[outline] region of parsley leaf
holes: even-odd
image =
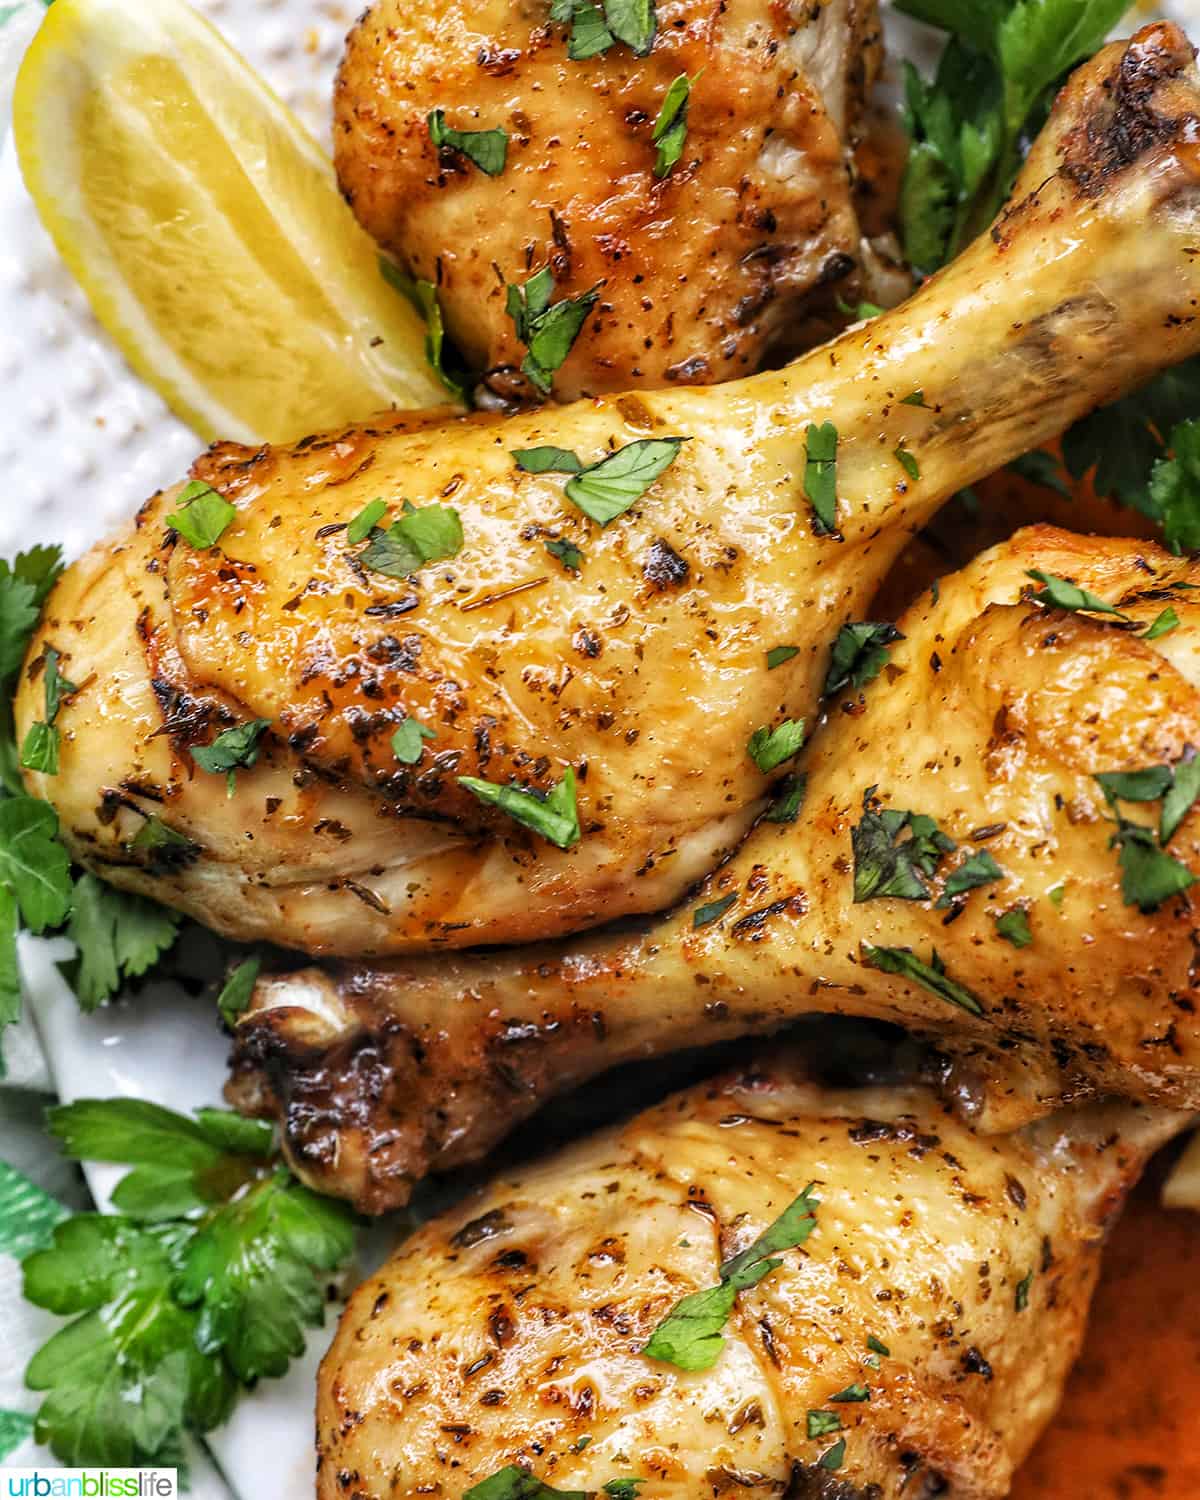
[[[807,777],[803,775],[786,777],[774,801],[763,815],[764,821],[777,824],[789,824],[796,821],[807,791]]]
[[[902,443],[894,451],[893,455],[905,472],[909,479],[915,482],[920,479],[920,470],[918,461],[914,454]]]
[[[124,980],[143,976],[177,940],[180,915],[145,898],[119,891],[86,872],[75,883],[67,934],[79,951],[63,968],[83,1012],[90,1013],[116,993]]]
[[[553,537],[544,539],[543,544],[547,552],[558,560],[567,571],[578,574],[586,560],[584,552],[568,539]]]
[[[346,532],[346,540],[351,545],[357,545],[366,540],[371,533],[387,513],[387,503],[381,498],[376,498],[365,506],[348,524]]]
[[[1126,621],[1128,616],[1096,595],[1064,579],[1035,569],[1027,570],[1027,576],[1044,585],[1042,589],[1031,594],[1032,601],[1045,607],[1056,607],[1067,611],[1096,613]]]
[[[20,554],[12,561],[0,560],[0,684],[4,689],[0,694],[0,779],[11,794],[18,795],[23,791],[18,762],[9,685],[22,664],[46,598],[63,570],[61,548],[41,546]]]
[[[651,51],[656,33],[655,0],[604,0],[605,20],[608,28],[616,39],[623,42],[638,56],[645,56]]]
[[[1119,850],[1118,862],[1122,872],[1122,897],[1127,905],[1134,906],[1147,915],[1153,913],[1174,896],[1181,894],[1197,883],[1197,878],[1186,865],[1163,851],[1159,846],[1152,830],[1122,819],[1110,840],[1110,846]]]
[[[686,137],[692,81],[686,73],[677,76],[670,85],[653,129],[652,142],[659,150],[654,171],[655,178],[663,179],[668,176],[681,157]]]
[[[394,754],[401,763],[408,765],[415,765],[420,761],[423,751],[423,742],[437,738],[436,731],[420,723],[411,716],[404,720],[393,734],[391,742]]]
[[[196,549],[203,550],[214,546],[237,515],[237,509],[207,484],[191,480],[177,496],[178,509],[166,517],[166,523]]]
[[[643,439],[626,444],[597,463],[581,470],[566,482],[565,492],[568,498],[591,519],[604,527],[629,510],[646,492],[654,481],[675,461],[686,438],[671,437],[660,439]]]
[[[169,826],[156,816],[149,816],[129,844],[129,849],[145,856],[145,867],[157,874],[184,868],[200,856],[200,848],[184,835]]]
[[[901,194],[901,221],[908,258],[925,271],[935,270],[994,219],[1011,187],[1029,136],[1035,132],[1058,80],[1077,63],[1095,52],[1125,11],[1125,0],[986,0],[968,5],[959,0],[899,0],[899,10],[951,33],[932,83],[925,83],[910,66],[906,68],[907,120],[912,141]]]
[[[985,850],[973,853],[955,870],[947,877],[939,906],[949,905],[953,899],[970,891],[1003,879],[1006,873],[989,852]]]
[[[1165,543],[1175,552],[1200,550],[1200,421],[1190,420],[1173,427],[1169,439],[1170,457],[1156,460],[1149,480],[1149,499],[1155,516],[1163,525]]]
[[[1152,641],[1163,637],[1177,629],[1181,622],[1177,613],[1173,607],[1168,606],[1160,613],[1143,634],[1143,640]]]
[[[1164,851],[1200,795],[1200,756],[1191,750],[1176,766],[1158,765],[1130,772],[1100,773],[1095,778],[1118,819],[1109,847],[1119,849],[1123,900],[1149,915],[1172,897],[1190,888],[1198,879],[1187,866]],[[1143,804],[1162,800],[1157,843],[1152,830],[1123,818],[1118,804],[1122,801]]]
[[[855,622],[842,626],[835,640],[822,693],[825,697],[833,696],[848,686],[860,689],[876,679],[889,659],[888,647],[905,638],[893,625],[879,622]]]
[[[693,929],[699,929],[712,924],[717,921],[735,904],[738,896],[734,893],[719,898],[695,909],[693,913]]]
[[[809,1409],[806,1414],[806,1430],[808,1438],[814,1439],[840,1430],[842,1425],[840,1415],[830,1411]]]
[[[602,1485],[603,1492],[613,1500],[638,1500],[639,1492],[639,1487],[647,1483],[645,1478],[622,1478],[609,1481]]]
[[[806,429],[806,455],[804,479],[804,492],[813,509],[816,520],[814,529],[818,535],[837,535],[836,521],[837,503],[837,463],[838,431],[833,423],[828,421],[819,426],[811,424]]]
[[[831,1404],[847,1404],[868,1402],[871,1398],[869,1387],[861,1383],[853,1383],[837,1393],[827,1398]]]
[[[820,1466],[829,1471],[837,1471],[843,1463],[846,1449],[846,1440],[843,1436],[825,1452],[819,1459]]]
[[[739,1294],[758,1283],[784,1263],[776,1258],[780,1251],[799,1249],[817,1226],[816,1213],[821,1201],[811,1195],[816,1184],[811,1182],[751,1246],[722,1265],[718,1284],[682,1298],[655,1329],[642,1352],[646,1357],[690,1371],[712,1369],[725,1345],[723,1330]]]
[[[900,975],[924,988],[935,995],[977,1016],[983,1015],[983,1008],[977,999],[968,989],[949,978],[936,950],[932,950],[929,963],[922,961],[910,949],[881,947],[863,943],[864,963],[885,973]]]
[[[1030,1292],[1034,1278],[1034,1271],[1030,1270],[1016,1285],[1014,1297],[1014,1307],[1016,1312],[1023,1312],[1028,1306]]]
[[[263,1376],[280,1377],[305,1346],[304,1328],[322,1325],[326,1298],[319,1273],[332,1271],[352,1253],[353,1219],[346,1206],[316,1194],[296,1182],[285,1169],[279,1169],[209,1214],[179,1252],[172,1293],[181,1306],[200,1309],[196,1337],[198,1347],[207,1353],[221,1349],[237,1377],[246,1385]]]
[[[412,278],[382,256],[377,260],[381,274],[387,283],[402,294],[426,324],[424,348],[427,363],[450,394],[465,404],[469,404],[468,387],[470,376],[464,369],[448,369],[449,352],[445,332],[444,320],[436,288],[432,282]]]
[[[463,1493],[462,1500],[591,1500],[589,1493],[581,1491],[561,1491],[546,1484],[527,1469],[514,1465],[503,1468]]]
[[[767,669],[772,671],[789,661],[799,654],[799,647],[785,645],[772,648],[766,653]]]
[[[1058,461],[1051,453],[1039,450],[1033,450],[1010,462],[1007,466],[1009,470],[1029,483],[1051,490],[1069,500],[1073,498],[1071,490],[1063,478]]]
[[[463,547],[463,532],[459,515],[454,508],[435,502],[417,508],[405,499],[401,517],[384,531],[375,531],[358,560],[364,567],[392,578],[402,579],[413,575],[428,563],[454,557]]]
[[[1200,756],[1193,750],[1173,768],[1172,785],[1164,794],[1161,814],[1160,839],[1164,846],[1168,843],[1200,796]]]
[[[604,52],[614,44],[615,38],[606,26],[600,7],[591,0],[553,0],[551,8],[551,20],[570,24],[571,30],[567,54],[571,60],[585,60]]]
[[[228,795],[232,796],[235,785],[237,768],[251,768],[257,761],[259,754],[259,741],[270,726],[271,720],[262,719],[249,721],[222,732],[207,746],[189,746],[190,754],[201,769],[212,774],[227,774]]]
[[[487,175],[494,177],[502,173],[506,165],[508,136],[504,130],[498,128],[479,131],[462,131],[446,126],[445,111],[438,107],[427,115],[427,125],[431,141],[438,151],[456,151],[465,156]]]
[[[21,764],[24,768],[51,775],[59,774],[59,732],[55,724],[62,700],[78,691],[76,686],[60,674],[58,667],[60,656],[55,647],[47,646],[43,658],[43,680],[45,720],[31,724],[22,747]]]
[[[262,962],[260,957],[253,957],[238,964],[228,975],[217,998],[217,1009],[227,1027],[232,1031],[236,1026],[239,1018],[249,1007]]]
[[[531,789],[516,785],[501,785],[473,777],[458,777],[458,782],[482,802],[498,807],[515,821],[527,827],[564,851],[580,841],[581,835],[576,800],[576,781],[573,767],[567,767],[562,780],[544,796]]]
[[[872,786],[864,792],[862,820],[850,831],[854,861],[854,902],[859,903],[880,899],[927,900],[932,893],[923,877],[932,877],[944,856],[956,848],[955,842],[939,830],[934,820],[926,815],[893,809],[881,810],[875,796],[876,787]],[[896,842],[905,830],[909,835],[901,842]]]
[[[554,446],[543,446],[529,449],[513,450],[512,455],[519,469],[525,472],[536,474],[551,472],[573,474],[582,473],[584,466],[574,451]]]
[[[1034,940],[1026,911],[1019,907],[1015,907],[996,918],[995,927],[997,935],[1018,949],[1030,946]]]
[[[521,370],[544,396],[551,391],[553,373],[559,369],[567,357],[599,295],[597,286],[573,298],[550,302],[556,281],[549,267],[545,267],[522,285],[507,285],[506,310],[513,322],[518,339],[527,346],[528,352]]]
[[[36,934],[60,925],[66,918],[71,902],[71,885],[69,859],[66,850],[58,840],[58,819],[51,805],[33,798],[19,795],[0,802],[0,880],[11,888],[17,900],[24,923]]]
[[[787,720],[773,728],[762,726],[755,730],[748,743],[747,749],[750,756],[761,772],[769,773],[799,753],[805,742],[805,720]]]

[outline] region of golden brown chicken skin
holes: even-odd
[[[1151,1149],[1180,1125],[1181,1116],[1113,1104],[1068,1112],[1007,1138],[976,1137],[923,1088],[822,1089],[810,1082],[802,1055],[789,1054],[696,1088],[533,1168],[502,1174],[489,1188],[416,1232],[353,1297],[320,1374],[317,1420],[320,1500],[456,1499],[491,1474],[517,1463],[559,1490],[602,1494],[601,1485],[638,1476],[644,1500],[693,1500],[747,1494],[807,1500],[1002,1500],[1020,1461],[1052,1414],[1081,1339],[1105,1228]],[[715,1284],[721,1264],[746,1249],[810,1182],[818,1205],[810,1238],[736,1303],[716,1365],[692,1374],[641,1353],[654,1327],[681,1297]]]
[[[481,1157],[538,1103],[617,1063],[783,1026],[814,1011],[862,1015],[897,1023],[932,1040],[944,1054],[946,1091],[989,1129],[1007,1129],[1074,1099],[1102,1092],[1200,1109],[1197,963],[1200,819],[1195,760],[1200,740],[1200,562],[1175,559],[1156,547],[1032,528],[926,593],[898,623],[903,636],[873,683],[841,695],[795,770],[808,778],[803,803],[760,823],[741,850],[670,917],[645,930],[507,953],[315,969],[263,979],[238,1032],[233,1095],[245,1108],[279,1115],[293,1162],[309,1181],[377,1211],[405,1200],[415,1177]],[[1163,796],[1109,806],[1097,775],[1167,767],[1180,783],[1178,822],[1162,845]],[[1121,611],[1123,619],[1057,609],[1032,600],[1034,570],[1075,583]],[[1169,609],[1179,625],[1151,641],[1144,633]],[[909,840],[938,835],[919,861]]]
[[[849,156],[864,95],[877,63],[878,22],[874,0],[806,0],[774,5],[758,0],[659,0],[653,49],[642,57],[619,41],[601,55],[577,62],[568,56],[569,27],[550,19],[550,0],[406,3],[378,0],[350,34],[335,93],[335,159],[343,191],[364,227],[415,276],[435,283],[449,330],[475,370],[502,393],[529,389],[518,372],[526,351],[506,310],[506,284],[522,284],[546,266],[555,278],[555,300],[599,290],[590,316],[552,386],[558,399],[645,386],[708,383],[752,373],[815,287],[843,281],[861,259]],[[693,80],[684,151],[668,177],[658,178],[652,135],[672,81],[684,73]],[[436,109],[454,131],[506,131],[507,161],[500,175],[489,176],[459,151],[435,147],[426,122]]]
[[[61,773],[28,782],[55,805],[74,857],[118,884],[178,906],[226,934],[323,955],[371,956],[548,937],[668,906],[739,844],[773,779],[747,751],[752,735],[814,715],[839,626],[862,616],[900,548],[948,496],[1200,345],[1196,126],[1200,102],[1191,50],[1177,29],[1157,25],[1098,56],[1066,89],[1001,225],[905,305],[777,372],[725,387],[604,398],[511,418],[394,417],[283,449],[218,446],[194,468],[235,507],[219,546],[196,551],[167,526],[176,496],[156,496],[128,532],[72,568],[50,599],[16,703],[20,733],[43,712],[39,664],[51,644],[80,690],[61,708]],[[513,451],[560,444],[590,462],[629,443],[676,436],[688,439],[638,502],[603,528],[568,499],[563,475],[519,472]],[[367,568],[346,527],[373,499],[455,509],[464,539],[457,555],[398,579]],[[550,792],[572,768],[576,778],[581,839],[561,850],[475,798],[457,779],[465,775]],[[227,778],[200,770],[191,751],[250,721],[268,722],[257,762]],[[836,533],[820,524],[809,497],[808,429],[836,428]],[[437,737],[419,742],[414,765],[397,759],[392,737],[410,717]],[[138,840],[151,816],[188,842],[163,851]],[[577,546],[578,568],[567,568],[546,544]],[[769,651],[795,650],[773,669]]]

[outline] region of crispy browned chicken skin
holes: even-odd
[[[1177,29],[1159,25],[1100,55],[1065,90],[1001,224],[904,306],[778,372],[726,387],[607,398],[508,419],[399,417],[281,449],[218,447],[195,467],[237,507],[219,547],[197,552],[166,527],[174,496],[156,496],[129,531],[73,567],[50,599],[16,704],[21,734],[42,712],[41,653],[53,644],[78,692],[61,709],[61,773],[28,781],[55,805],[74,856],[115,883],[176,905],[230,936],[355,957],[549,937],[669,905],[741,841],[771,783],[746,750],[756,729],[812,716],[839,626],[862,615],[900,548],[948,496],[1200,344],[1196,128],[1200,110],[1192,52]],[[690,440],[635,507],[602,530],[566,499],[562,476],[518,473],[512,450],[558,443],[592,461],[619,444],[677,434]],[[456,507],[466,539],[458,556],[401,580],[365,569],[344,527],[372,498]],[[562,852],[475,799],[456,781],[463,774],[548,788],[576,769],[582,841]],[[806,428],[829,420],[837,428],[837,536],[822,532],[806,494]],[[271,721],[258,763],[227,782],[195,768],[190,749],[252,718]],[[408,715],[436,732],[413,767],[396,760],[391,737]],[[151,815],[191,842],[189,857],[134,842]],[[574,575],[544,549],[547,538],[575,542],[586,555]],[[783,645],[797,654],[770,671],[766,652]]]
[[[449,330],[474,367],[510,391],[525,352],[505,308],[505,287],[550,266],[558,299],[600,287],[599,301],[553,385],[559,399],[648,385],[708,383],[754,372],[814,287],[845,279],[861,258],[849,152],[878,51],[876,0],[791,0],[659,0],[654,49],[642,58],[620,43],[588,61],[568,58],[566,27],[550,21],[550,1],[377,0],[350,35],[335,94],[335,159],[342,187],[360,221],[413,275],[436,283]],[[694,79],[685,149],[669,178],[656,179],[652,132],[670,84],[682,72]],[[425,119],[436,108],[457,131],[507,131],[507,164],[501,176],[487,176],[460,153],[435,148]]]
[[[592,1492],[616,1478],[643,1477],[648,1500],[702,1500],[742,1493],[800,1500],[998,1500],[1057,1403],[1082,1333],[1105,1227],[1149,1152],[1181,1123],[1181,1116],[1113,1104],[1069,1112],[1007,1138],[977,1138],[922,1088],[821,1089],[809,1082],[802,1056],[790,1055],[691,1090],[534,1168],[502,1174],[492,1186],[415,1233],[353,1297],[320,1374],[317,1420],[320,1500],[453,1500],[507,1464],[522,1464],[559,1490]],[[722,1262],[747,1248],[810,1181],[820,1202],[812,1236],[736,1304],[716,1366],[689,1375],[638,1352],[677,1299],[715,1283]],[[843,1431],[809,1437],[808,1412],[836,1413]],[[836,1471],[819,1463],[841,1437],[846,1451]],[[833,1401],[852,1386],[864,1387],[870,1399]]]
[[[291,1157],[308,1181],[379,1211],[406,1199],[414,1177],[480,1157],[541,1101],[616,1063],[782,1026],[810,1012],[842,1012],[892,1021],[935,1041],[947,1060],[946,1088],[990,1129],[1005,1128],[1095,1092],[1200,1108],[1197,886],[1145,912],[1124,898],[1114,822],[1095,774],[1189,765],[1200,741],[1200,561],[1176,560],[1156,547],[1032,528],[925,594],[898,623],[904,636],[876,681],[840,701],[795,769],[807,774],[807,795],[794,823],[761,823],[737,855],[670,917],[643,931],[497,954],[342,966],[264,979],[240,1027],[234,1095],[247,1108],[280,1116]],[[879,810],[926,815],[957,848],[935,859],[927,897],[856,899],[854,829],[864,822],[864,798]],[[1028,600],[1030,569],[1069,579],[1121,608],[1132,624],[1049,609]],[[1200,802],[1172,834],[1167,853],[1200,878]],[[871,962],[870,948],[910,951],[935,989]],[[987,856],[999,871],[954,897],[950,877]],[[996,929],[998,919],[1023,913],[1031,941],[1017,947]],[[1141,634],[1169,605],[1181,623],[1152,642]],[[1121,804],[1124,817],[1150,826],[1161,814],[1158,804]],[[937,992],[937,965],[957,991]]]

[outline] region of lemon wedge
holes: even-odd
[[[286,440],[368,417],[386,407],[428,407],[448,400],[424,356],[424,327],[411,306],[382,280],[375,247],[340,197],[330,161],[265,83],[184,0],[54,0],[23,62],[14,94],[14,135],[24,180],[59,251],[133,369],[200,435],[252,442]]]

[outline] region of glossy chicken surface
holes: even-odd
[[[587,60],[568,57],[568,27],[551,21],[549,3],[378,0],[351,31],[335,94],[334,155],[343,191],[363,226],[414,276],[436,284],[447,327],[484,384],[502,395],[533,393],[518,371],[526,351],[506,310],[506,284],[522,284],[545,266],[553,272],[556,301],[598,289],[598,299],[552,389],[560,400],[648,385],[711,383],[752,373],[815,288],[846,281],[863,259],[850,160],[866,91],[877,67],[879,28],[875,1],[662,0],[654,45],[644,58],[620,43]],[[438,108],[455,131],[505,130],[508,158],[501,174],[489,177],[460,153],[433,145],[426,117]],[[654,126],[673,80],[684,73],[693,80],[683,155],[666,178],[655,177]]]
[[[263,979],[239,1028],[233,1093],[245,1108],[279,1115],[293,1160],[309,1181],[377,1211],[404,1200],[415,1176],[480,1157],[541,1100],[621,1061],[781,1027],[813,1011],[874,1016],[930,1038],[944,1054],[945,1088],[988,1129],[1004,1129],[1095,1091],[1200,1109],[1196,892],[1187,890],[1146,913],[1128,902],[1099,773],[1186,766],[1200,744],[1200,563],[1177,559],[1153,546],[1031,528],[925,594],[898,623],[903,635],[880,676],[860,693],[843,694],[796,767],[808,782],[795,822],[761,822],[741,851],[670,917],[642,931],[487,955],[349,965]],[[928,816],[955,847],[936,858],[921,900],[881,895],[857,901],[854,829],[864,822],[864,806]],[[1128,623],[1034,604],[1029,569],[1071,580],[1121,609]],[[957,988],[950,996],[871,963],[870,949],[912,950],[932,979],[939,964]],[[1200,877],[1200,802],[1171,836],[1168,856]],[[986,854],[1000,872],[958,896],[946,893],[954,874]],[[1031,941],[1018,947],[997,930],[998,919],[1023,912]],[[1149,826],[1161,813],[1158,803],[1121,805],[1122,817]],[[1169,606],[1180,624],[1151,642],[1142,634]]]
[[[1053,1412],[1080,1341],[1106,1227],[1149,1152],[1180,1124],[1177,1115],[1111,1104],[1070,1111],[1009,1137],[978,1138],[921,1087],[826,1089],[811,1083],[802,1055],[785,1051],[770,1062],[695,1088],[536,1167],[511,1173],[414,1234],[353,1297],[321,1372],[317,1419],[321,1500],[401,1500],[422,1495],[456,1498],[507,1464],[521,1464],[558,1489],[578,1492],[637,1475],[653,1500],[698,1500],[742,1492],[818,1500],[894,1500],[944,1495],[956,1500],[1001,1500],[1017,1466]],[[816,1226],[802,1249],[782,1252],[780,1266],[737,1300],[716,1366],[691,1374],[640,1353],[653,1329],[681,1297],[716,1283],[721,1264],[746,1249],[810,1182],[814,1184]],[[843,1430],[809,1438],[808,1413],[836,1413]],[[836,1471],[820,1464],[840,1436],[846,1452]],[[858,1384],[869,1399],[832,1399]]]
[[[1199,345],[1199,99],[1192,52],[1177,29],[1160,24],[1099,55],[1066,88],[999,225],[905,305],[778,372],[726,387],[612,397],[512,418],[397,417],[286,449],[215,447],[193,470],[237,508],[219,547],[197,552],[166,526],[175,495],[155,496],[129,531],[73,567],[50,598],[16,701],[19,733],[43,712],[39,663],[52,645],[78,691],[61,708],[61,773],[27,781],[56,807],[73,856],[109,880],[187,911],[224,934],[324,955],[371,956],[548,937],[669,905],[737,846],[761,808],[770,781],[746,751],[754,731],[813,715],[838,627],[862,614],[899,550],[947,497]],[[517,472],[512,450],[557,443],[591,461],[623,443],[685,435],[678,458],[629,512],[602,530],[564,498],[562,476]],[[343,529],[373,499],[454,506],[465,534],[459,554],[404,580],[367,570]],[[582,840],[562,852],[469,795],[461,774],[547,791],[575,769]],[[827,421],[837,427],[837,535],[823,532],[806,497],[806,429]],[[253,719],[270,721],[256,765],[227,778],[198,770],[189,751]],[[396,760],[391,737],[409,715],[435,732],[412,767]],[[151,816],[188,842],[163,853],[135,842]],[[548,538],[573,542],[586,554],[577,576],[545,551]],[[772,672],[766,653],[785,644],[797,653]]]

